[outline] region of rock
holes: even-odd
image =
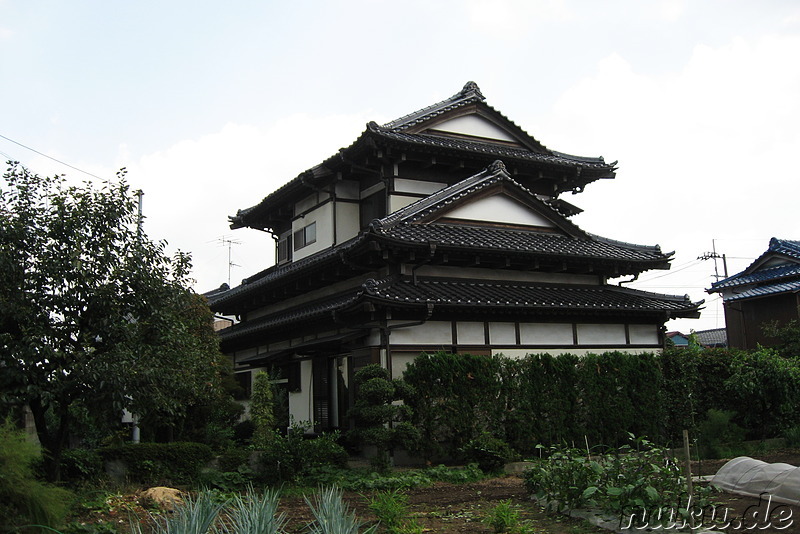
[[[140,497],[142,499],[148,499],[157,505],[162,509],[172,511],[176,505],[182,504],[181,492],[177,489],[165,487],[153,487],[141,492]]]

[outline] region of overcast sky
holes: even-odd
[[[796,0],[618,1],[567,0],[247,1],[0,0],[0,157],[17,160],[39,174],[65,173],[74,179],[112,178],[119,167],[127,167],[130,185],[143,190],[147,234],[193,255],[198,292],[209,290],[228,280],[228,251],[221,239],[236,240],[230,247],[233,284],[273,263],[274,245],[269,235],[249,229],[229,230],[227,216],[255,204],[282,184],[355,140],[370,119],[383,123],[448,97],[473,79],[491,104],[552,150],[620,161],[616,179],[591,183],[583,194],[563,197],[586,211],[572,220],[585,230],[606,237],[675,251],[672,270],[644,273],[633,287],[707,300],[702,319],[671,321],[666,327],[686,332],[725,326],[718,298],[704,293],[714,280],[715,262],[696,259],[713,248],[726,255],[729,274],[741,271],[767,248],[770,237],[799,239],[797,158],[800,153],[800,4]],[[70,165],[61,165],[19,144]]]

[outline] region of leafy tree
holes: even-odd
[[[220,360],[217,340],[212,331],[210,310],[201,298],[188,289],[190,257],[179,252],[173,259],[164,254],[164,242],[153,242],[141,231],[135,199],[121,170],[117,180],[97,185],[69,186],[63,177],[41,177],[12,161],[0,186],[0,387],[0,404],[28,405],[32,411],[39,439],[47,453],[44,467],[51,481],[59,478],[59,460],[73,424],[77,407],[98,421],[118,421],[124,407],[145,421],[171,422],[182,416],[192,402],[211,396],[217,388]]]
[[[784,323],[780,323],[777,321],[770,321],[761,326],[764,335],[776,340],[770,345],[784,357],[793,358],[800,357],[800,323],[794,319]]]

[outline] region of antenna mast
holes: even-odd
[[[232,262],[232,245],[240,245],[242,241],[234,239],[224,235],[217,240],[222,246],[226,246],[228,250],[228,287],[231,283],[231,271],[232,267],[239,267],[241,266]]]

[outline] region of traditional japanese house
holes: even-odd
[[[589,234],[568,219],[582,210],[559,198],[564,193],[580,193],[589,183],[615,177],[615,164],[598,157],[578,157],[550,150],[486,102],[477,85],[471,82],[452,97],[381,126],[371,122],[355,142],[231,218],[232,228],[250,227],[268,232],[276,241],[276,264],[244,280],[240,286],[212,295],[211,306],[218,313],[237,316],[239,323],[220,332],[223,348],[247,382],[248,371],[273,366],[282,370],[294,420],[312,421],[316,430],[343,426],[354,371],[369,363],[380,363],[398,378],[408,363],[421,352],[444,351],[520,356],[530,352],[647,351],[664,347],[663,323],[673,317],[697,317],[700,304],[683,297],[649,293],[608,283],[609,279],[634,276],[651,269],[669,269],[670,255],[656,246],[639,246]]]
[[[727,332],[727,339],[729,346],[744,349],[756,349],[759,345],[768,346],[775,341],[766,334],[763,328],[768,322],[784,326],[790,321],[800,319],[800,253],[800,241],[795,241],[772,238],[766,251],[743,271],[713,284],[708,293],[720,293],[723,299]]]

